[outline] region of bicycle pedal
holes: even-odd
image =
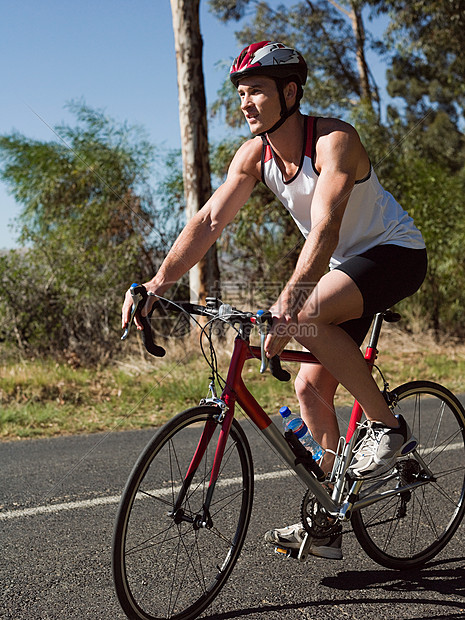
[[[307,533],[305,533],[304,538],[298,551],[297,558],[300,562],[305,562],[307,558],[309,553],[309,549],[312,541],[312,537]]]
[[[288,549],[283,547],[277,546],[275,546],[274,551],[276,554],[284,558],[288,558],[297,559],[298,549]]]

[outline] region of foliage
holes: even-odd
[[[170,150],[165,156],[162,167],[160,167],[159,174],[160,180],[157,185],[156,192],[157,204],[156,211],[157,215],[153,229],[152,242],[157,249],[157,255],[162,257],[171,246],[173,242],[177,237],[185,223],[185,200],[182,167],[182,156],[180,150]]]
[[[401,197],[402,203],[419,225],[427,246],[429,260],[427,276],[419,292],[410,300],[402,305],[411,314],[421,318],[423,324],[432,328],[438,338],[441,332],[465,337],[465,317],[463,311],[465,304],[465,261],[463,251],[463,241],[465,237],[465,221],[463,215],[463,197],[465,190],[465,180],[463,175],[451,175],[449,171],[440,165],[428,161],[408,152],[399,162],[405,170],[408,166],[409,174],[398,173],[398,193]]]
[[[211,11],[222,21],[238,20],[247,14],[247,23],[236,35],[240,48],[253,42],[262,40],[283,41],[287,44],[298,49],[309,62],[309,72],[302,102],[303,109],[316,113],[344,115],[358,105],[366,94],[370,103],[379,101],[378,90],[373,75],[369,75],[368,93],[364,93],[363,81],[358,60],[364,57],[365,48],[381,49],[381,43],[364,30],[361,12],[367,2],[342,2],[336,3],[326,0],[315,3],[309,0],[297,2],[291,6],[282,4],[275,10],[266,3],[247,0],[237,3],[226,0],[210,0]],[[234,88],[226,82],[219,93],[218,100],[213,107],[214,112],[225,108],[227,122],[234,127],[240,126],[243,121],[241,114],[236,111]],[[359,30],[355,30],[356,17]]]
[[[8,343],[14,341],[24,354],[45,353],[63,354],[77,363],[90,362],[110,354],[117,337],[115,332],[123,293],[135,277],[142,279],[153,273],[157,253],[165,252],[166,239],[164,221],[166,215],[155,209],[148,183],[154,152],[140,129],[119,124],[82,103],[74,103],[69,106],[77,119],[76,127],[61,126],[54,129],[58,140],[47,142],[35,141],[18,134],[0,137],[1,176],[23,208],[20,218],[21,230],[20,240],[27,249],[21,252],[10,252],[0,259],[0,280],[6,293],[1,302],[0,339]]]
[[[371,157],[374,168],[384,187],[393,194],[414,219],[421,231],[427,247],[429,262],[426,280],[415,296],[403,302],[400,306],[412,324],[422,323],[425,329],[433,329],[437,338],[441,332],[465,336],[465,319],[461,310],[465,305],[465,263],[463,257],[463,239],[465,235],[465,221],[462,204],[465,187],[465,178],[462,172],[463,162],[457,154],[460,135],[456,129],[451,127],[449,119],[441,112],[433,115],[435,120],[412,127],[407,123],[403,124],[399,118],[389,127],[376,124],[372,115],[366,109],[351,117]],[[442,122],[449,131],[440,129]]]
[[[378,13],[388,13],[390,20],[386,41],[394,51],[394,55],[389,73],[389,90],[391,95],[404,97],[410,110],[415,109],[417,116],[421,116],[431,104],[447,113],[455,124],[459,115],[463,115],[465,104],[465,85],[463,79],[465,72],[465,59],[463,53],[465,42],[465,13],[462,0],[381,0],[372,0],[371,4],[375,6]]]

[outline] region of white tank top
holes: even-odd
[[[330,261],[331,268],[378,245],[391,244],[417,249],[426,248],[422,236],[409,215],[390,194],[381,185],[372,167],[367,177],[356,182],[349,199],[342,221],[339,236],[339,242]],[[314,167],[316,139],[316,117],[305,117],[305,138],[300,166],[295,176],[288,181],[283,180],[283,175],[275,160],[273,151],[266,137],[263,137],[262,161],[261,166],[262,180],[277,197],[289,212],[306,239],[312,227],[311,214],[311,206],[316,184],[319,176]]]

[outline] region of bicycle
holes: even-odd
[[[265,370],[264,342],[266,327],[271,318],[269,313],[242,312],[215,299],[207,299],[206,305],[174,304],[180,311],[209,318],[201,332],[210,338],[210,359],[204,354],[212,369],[208,396],[199,405],[177,414],[156,433],[137,460],[122,495],[115,526],[112,553],[113,576],[118,599],[128,618],[150,620],[165,618],[189,620],[196,617],[210,605],[228,579],[241,551],[250,519],[254,490],[253,458],[245,432],[235,416],[236,402],[307,488],[301,504],[301,521],[308,533],[315,534],[309,516],[329,515],[337,525],[350,521],[359,544],[374,561],[390,569],[409,569],[421,566],[438,554],[450,540],[462,520],[465,508],[465,412],[459,401],[447,388],[431,381],[412,381],[391,390],[382,373],[383,394],[394,413],[402,412],[418,442],[416,449],[398,460],[392,470],[378,477],[365,480],[351,477],[349,467],[361,426],[362,409],[355,401],[346,435],[340,440],[329,482],[317,463],[303,455],[291,437],[284,436],[246,387],[242,375],[245,362],[252,359],[261,360],[261,372]],[[210,333],[215,320],[232,325],[237,332],[226,381],[219,375]],[[365,356],[368,365],[374,369],[382,323],[396,321],[401,317],[389,310],[375,316]],[[285,350],[280,357],[283,362],[319,363],[309,351]],[[145,319],[143,337],[147,350],[155,355],[164,355],[164,350],[154,344],[149,322]],[[280,380],[289,380],[290,376],[275,357],[270,364],[272,374]],[[133,284],[133,315],[145,298],[145,288]],[[260,329],[261,346],[250,344],[250,334],[255,327]],[[215,390],[218,383],[224,386],[220,397]],[[441,500],[441,510],[435,509],[434,502]]]

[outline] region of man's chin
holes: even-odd
[[[248,124],[250,132],[252,133],[252,135],[256,136],[264,132],[263,126],[260,124]]]

